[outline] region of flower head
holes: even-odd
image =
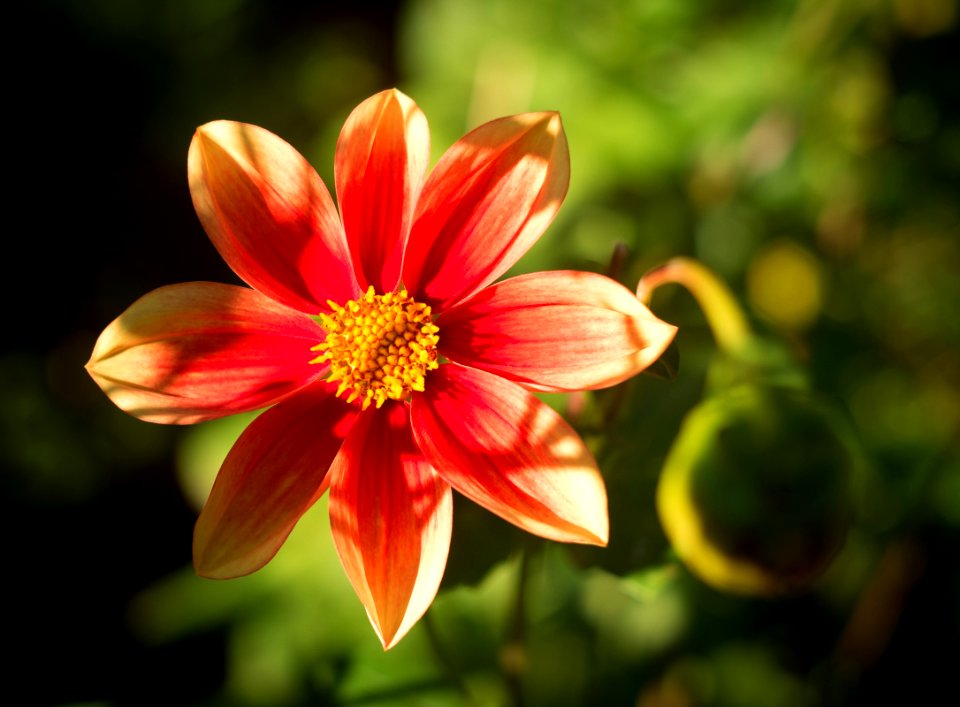
[[[676,331],[656,318],[627,289],[600,275],[568,271],[528,274],[493,284],[542,235],[566,194],[569,170],[567,145],[558,113],[532,113],[495,120],[475,129],[449,148],[427,177],[429,138],[426,119],[411,98],[391,89],[365,100],[348,118],[336,147],[335,176],[339,213],[318,174],[289,144],[262,128],[223,120],[199,127],[188,152],[189,185],[197,213],[214,246],[248,287],[199,282],[167,286],[144,295],[104,330],[86,367],[116,405],[145,421],[187,424],[272,405],[245,430],[227,456],[195,528],[194,565],[200,575],[224,579],[256,571],[273,557],[302,514],[328,489],[332,533],[341,562],[385,648],[394,645],[428,608],[439,587],[450,545],[453,489],[527,531],[553,540],[604,545],[609,534],[604,485],[591,454],[569,424],[530,392],[593,389],[621,382],[656,360]]]

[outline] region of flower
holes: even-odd
[[[86,368],[116,405],[143,420],[184,425],[272,405],[249,425],[229,452],[196,524],[193,551],[198,574],[219,579],[255,572],[272,558],[303,513],[328,489],[332,532],[343,567],[385,648],[393,646],[426,611],[438,590],[450,546],[453,488],[519,527],[551,540],[606,545],[608,525],[604,484],[589,450],[565,421],[530,392],[596,389],[622,381],[656,360],[676,331],[659,320],[624,287],[600,275],[568,271],[522,275],[491,285],[538,239],[556,213],[567,190],[570,160],[559,115],[548,111],[497,119],[468,133],[445,153],[427,177],[429,136],[426,119],[414,101],[392,89],[365,100],[348,116],[337,145],[334,176],[340,215],[319,175],[295,149],[263,128],[222,120],[199,127],[188,152],[188,177],[195,209],[214,246],[248,287],[200,282],[163,286],[138,300],[102,332]]]

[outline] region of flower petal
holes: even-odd
[[[545,231],[565,197],[569,180],[569,156],[566,140],[558,113],[532,113],[495,120],[477,128],[455,143],[442,157],[429,176],[422,193],[404,259],[403,281],[415,297],[441,309],[466,297],[490,283],[514,264]]]
[[[229,121],[214,121],[198,128],[190,147],[188,158],[188,177],[194,205],[205,230],[225,261],[246,283],[279,302],[308,314],[327,309],[327,298],[340,303],[356,297],[359,292],[343,230],[329,193],[314,169],[291,145],[261,127]]]
[[[325,373],[324,367],[308,364],[313,355],[309,349],[326,336],[324,330],[309,317],[277,303],[249,288],[212,283],[196,282],[161,287],[140,298],[106,328],[98,340],[86,369],[117,406],[142,420],[161,423],[188,424],[264,407],[300,388]]]
[[[221,579],[241,576],[259,569],[274,556],[300,518],[329,487],[328,469],[356,417],[357,409],[334,397],[328,384],[318,382],[262,414],[245,430],[228,454],[219,472],[210,495],[196,523],[193,547],[195,570],[202,576]]]
[[[452,529],[452,494],[449,487],[424,458],[412,439],[406,405],[390,402],[380,410],[371,409],[361,414],[331,468],[330,516],[335,544],[345,570],[385,648],[393,646],[426,611],[436,594],[445,568]]]
[[[399,281],[402,250],[412,222],[414,208],[425,178],[429,160],[429,131],[426,118],[413,100],[395,89],[379,93],[360,104],[347,119],[338,140],[335,167],[336,187],[341,215],[361,288],[365,290],[371,283],[379,293],[392,291]]]
[[[490,374],[447,363],[431,373],[424,393],[413,396],[411,410],[415,438],[427,459],[454,488],[487,509],[531,533],[559,541],[605,545],[608,537],[607,501],[604,484],[592,456],[578,435],[558,414],[520,386]]]
[[[440,329],[440,351],[446,357],[461,364],[491,372],[537,390],[564,391],[602,388],[615,384],[638,373],[656,360],[674,337],[677,328],[658,319],[627,288],[599,274],[570,271],[557,271],[518,276],[490,286],[468,300],[443,313],[437,322]]]

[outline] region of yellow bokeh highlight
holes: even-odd
[[[797,331],[805,330],[814,323],[821,309],[824,292],[820,265],[815,256],[795,243],[783,240],[775,243],[762,250],[750,263],[747,275],[747,296],[753,308],[781,328]]]

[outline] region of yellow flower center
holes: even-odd
[[[363,297],[346,302],[343,306],[327,301],[332,310],[330,314],[320,314],[321,324],[327,333],[326,340],[310,350],[323,352],[309,363],[330,363],[329,382],[340,381],[336,396],[350,391],[347,403],[360,398],[364,410],[374,403],[378,409],[388,399],[405,400],[412,391],[423,391],[426,372],[438,368],[437,358],[438,328],[431,321],[431,307],[410,298],[406,290],[377,295],[371,285]]]

